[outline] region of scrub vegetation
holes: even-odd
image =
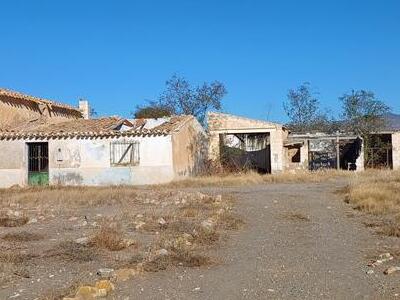
[[[0,299],[7,299],[15,294],[15,286],[24,291],[23,296],[32,299],[61,299],[67,296],[74,296],[80,284],[93,284],[101,279],[98,271],[105,268],[114,269],[110,279],[115,285],[145,272],[156,272],[173,268],[209,266],[219,260],[210,256],[210,250],[218,245],[230,230],[238,230],[243,223],[233,210],[234,201],[231,197],[224,195],[209,195],[198,192],[185,192],[167,188],[138,189],[131,187],[37,187],[35,188],[14,188],[0,191],[0,287]]]
[[[367,213],[377,217],[375,221],[365,223],[369,227],[374,227],[379,232],[386,235],[400,237],[400,171],[383,171],[373,170],[362,173],[358,176],[354,177],[348,187],[344,190],[346,202],[352,205],[353,208]]]

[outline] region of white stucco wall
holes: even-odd
[[[396,170],[400,170],[400,132],[397,132],[392,134],[392,141],[393,165],[393,169]]]
[[[284,134],[283,130],[274,130],[270,131],[270,136],[271,158],[271,172],[272,174],[282,172],[284,169],[284,156],[285,154],[283,145],[284,139]]]
[[[27,142],[49,142],[49,184],[86,185],[151,184],[167,182],[174,179],[171,136],[153,136],[149,137],[115,138],[79,139],[74,138],[70,139],[31,140],[0,141],[0,150],[6,154],[0,163],[0,187],[7,187],[17,184],[22,186],[27,184]],[[135,166],[111,166],[110,157],[110,142],[115,141],[139,141],[140,163]],[[60,156],[58,149],[62,150]]]

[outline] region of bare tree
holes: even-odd
[[[316,93],[312,91],[309,83],[305,82],[295,89],[290,89],[287,95],[287,99],[284,103],[284,109],[290,120],[288,127],[293,130],[298,132],[315,131],[331,131],[333,122],[329,118],[327,113],[320,112],[319,104],[320,104]]]

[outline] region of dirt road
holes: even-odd
[[[400,290],[398,283],[400,274],[384,275],[383,270],[390,265],[400,265],[398,258],[384,265],[374,268],[367,267],[368,262],[379,253],[390,251],[393,247],[399,249],[399,240],[375,234],[373,230],[364,226],[362,221],[369,217],[354,211],[334,192],[345,185],[345,181],[332,181],[328,183],[298,184],[280,184],[207,190],[208,192],[231,193],[237,198],[237,209],[247,224],[212,254],[221,261],[218,265],[207,268],[192,269],[178,268],[172,271],[146,275],[118,286],[113,296],[119,299],[245,299],[298,298],[319,299],[323,298],[348,299],[357,299],[396,298]],[[374,274],[366,274],[369,269],[373,269]]]

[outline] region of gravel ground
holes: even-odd
[[[118,299],[245,299],[298,298],[319,299],[323,298],[348,299],[369,299],[396,298],[400,290],[398,283],[400,274],[383,275],[383,270],[389,266],[400,265],[398,257],[386,264],[373,268],[374,274],[367,274],[369,261],[379,254],[400,248],[399,239],[380,236],[371,229],[364,226],[362,222],[371,217],[352,210],[335,192],[346,184],[343,179],[325,183],[299,184],[280,184],[203,190],[209,192],[230,193],[237,198],[237,210],[247,224],[240,231],[233,234],[212,254],[220,260],[217,265],[206,268],[190,269],[182,268],[146,275],[119,285],[112,296]]]

